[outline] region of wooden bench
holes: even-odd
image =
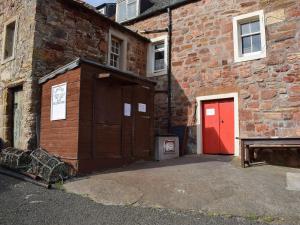
[[[264,137],[250,137],[246,138],[239,138],[241,143],[241,166],[245,169],[246,165],[251,166],[252,162],[251,163],[250,150],[253,149],[274,148],[281,148],[285,149],[292,148],[300,148],[300,137],[287,137],[283,138],[275,137],[268,137],[270,138]]]

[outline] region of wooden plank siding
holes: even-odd
[[[80,88],[80,83],[81,67],[76,69],[68,72],[59,76],[54,79],[50,80],[42,86],[41,114],[41,130],[40,143],[41,147],[45,149],[52,154],[57,155],[67,162],[71,163],[75,170],[77,170],[78,158],[78,144],[79,122],[79,110]],[[52,86],[67,82],[67,116],[65,120],[51,121],[50,117],[51,109],[51,90]]]
[[[41,124],[41,146],[51,153],[60,156],[63,160],[72,164],[76,173],[84,174],[109,168],[118,167],[142,159],[149,160],[153,156],[154,142],[154,84],[146,80],[129,77],[117,71],[108,71],[109,69],[99,66],[87,63],[81,63],[78,68],[56,76],[42,85]],[[67,82],[67,120],[50,121],[51,101],[51,86]],[[123,110],[124,103],[132,104],[132,109],[131,116],[125,118]],[[138,112],[138,103],[145,103],[147,106],[147,113]],[[109,74],[103,78],[99,78],[99,74]]]

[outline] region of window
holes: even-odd
[[[117,3],[117,21],[120,22],[126,20],[126,1],[121,1],[123,2]]]
[[[154,76],[163,75],[167,73],[167,36],[163,36],[151,40],[152,43],[150,44],[148,52],[148,75],[150,76]]]
[[[135,0],[128,0],[127,7],[127,19],[130,19],[136,17],[137,13],[137,1]]]
[[[122,22],[131,19],[135,18],[139,13],[139,0],[120,0],[118,1],[117,2],[117,14],[116,19],[117,17],[117,22]]]
[[[127,70],[127,42],[128,44],[127,36],[123,34],[123,33],[119,31],[114,29],[110,29],[109,32],[109,45],[108,50],[109,48],[108,59],[107,64],[112,67],[125,71]]]
[[[163,41],[162,43],[158,43],[153,45],[154,57],[154,72],[161,71],[159,70],[164,70],[166,66],[165,63],[165,45]]]
[[[106,13],[106,8],[104,8],[106,7],[102,8],[98,10],[101,14],[105,15]]]
[[[265,31],[264,16],[263,11],[256,11],[258,12],[251,13],[244,15],[238,16],[233,18],[234,42],[234,52],[235,62],[239,62],[258,59],[266,57],[266,46]]]
[[[18,20],[14,19],[4,24],[3,42],[2,51],[2,63],[4,63],[13,59],[14,59],[15,53],[16,35],[17,25],[17,21]]]
[[[110,59],[110,65],[116,68],[119,68],[120,66],[121,49],[121,41],[114,37],[112,37],[111,42]]]

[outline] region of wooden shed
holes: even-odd
[[[154,89],[155,83],[144,78],[84,59],[79,59],[51,73],[40,79],[40,85],[42,85],[41,106],[40,146],[49,152],[60,157],[72,165],[77,173],[86,173],[108,168],[120,166],[142,159],[147,160],[152,159],[154,150]]]

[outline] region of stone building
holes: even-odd
[[[232,134],[224,133],[222,142],[231,142],[223,145],[235,146],[232,154],[239,155],[239,141],[235,137],[277,136],[282,137],[300,136],[300,6],[300,2],[296,0],[200,0],[196,1],[152,1],[154,5],[141,14],[138,9],[134,18],[120,19],[120,6],[117,5],[117,18],[124,25],[150,39],[152,43],[149,48],[147,75],[158,82],[157,90],[168,90],[167,64],[162,71],[158,61],[162,59],[167,62],[168,37],[169,15],[167,10],[170,2],[171,19],[172,23],[171,42],[171,71],[172,111],[171,122],[172,126],[186,126],[190,128],[188,141],[189,151],[200,153],[205,152],[205,135],[209,135],[217,144],[220,133],[214,134],[207,131],[205,122],[209,123],[210,116],[219,115],[219,123],[224,123],[222,116],[230,121]],[[168,114],[166,93],[160,92],[156,95],[156,104],[157,128],[165,130]],[[231,100],[231,106],[225,106],[223,112],[218,111],[223,105],[223,99]],[[158,49],[165,49],[165,54],[157,54]],[[207,146],[215,143],[206,143]]]
[[[155,100],[156,134],[168,133],[168,128],[188,127],[188,152],[199,153],[209,153],[207,146],[219,148],[216,153],[240,155],[239,140],[235,137],[272,136],[287,137],[300,136],[300,2],[296,0],[132,0],[116,0],[116,23],[103,16],[94,8],[78,0],[9,0],[0,2],[0,25],[2,51],[0,70],[1,74],[0,129],[0,136],[20,148],[34,147],[38,139],[39,103],[39,89],[37,80],[42,76],[80,56],[146,77],[157,82]],[[222,131],[222,126],[226,126],[227,132]]]
[[[40,98],[38,79],[57,68],[70,62],[79,57],[84,57],[99,63],[113,65],[119,69],[129,71],[141,76],[145,75],[146,67],[146,58],[147,52],[145,46],[149,43],[147,39],[116,23],[104,16],[94,8],[80,1],[66,0],[6,0],[0,2],[0,44],[1,48],[0,81],[0,136],[11,145],[23,149],[36,147],[38,138]]]

